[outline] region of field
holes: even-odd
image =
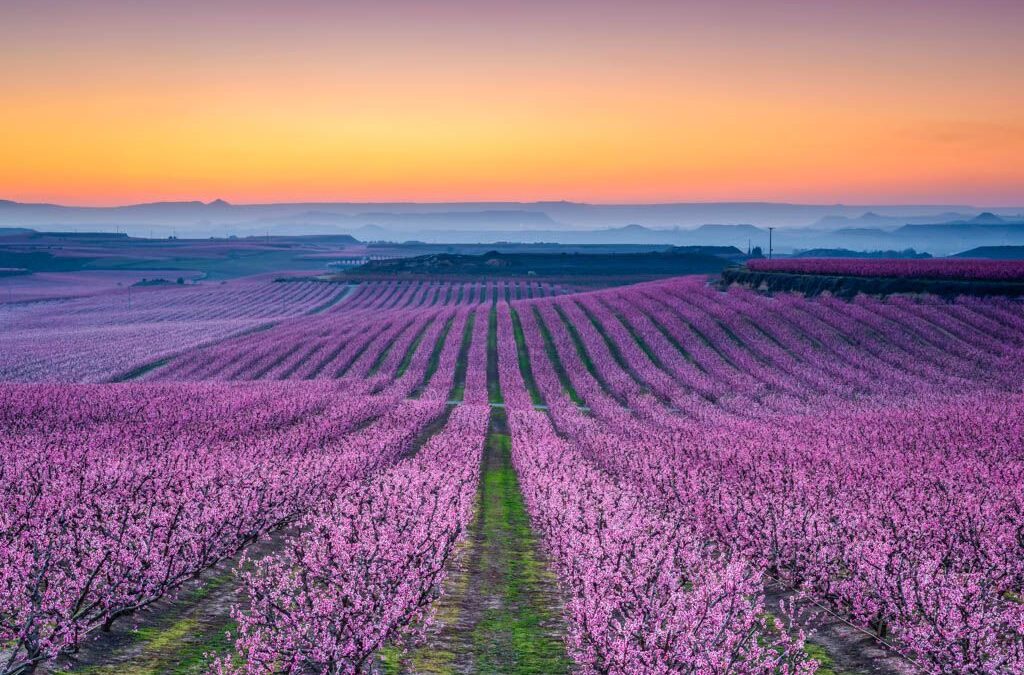
[[[781,258],[772,260],[753,259],[740,266],[728,267],[721,272],[723,285],[740,285],[764,291],[780,293],[796,292],[806,295],[828,295],[845,298],[853,298],[859,295],[886,296],[896,294],[925,294],[952,300],[962,295],[979,296],[1024,297],[1024,265],[1021,261],[948,258],[934,259]]]
[[[287,281],[261,279],[138,288],[102,287],[86,296],[0,305],[0,672],[147,673],[387,672],[644,673],[1017,673],[1024,668],[1024,304],[1015,299],[918,295],[846,300],[715,289],[702,277],[683,277],[588,291],[535,279]]]
[[[325,259],[366,254],[366,247],[347,235],[274,236],[226,237],[202,239],[154,238],[129,237],[124,234],[93,232],[28,232],[0,236],[0,268],[27,273],[49,273],[74,272],[98,277],[119,276],[125,278],[161,278],[171,281],[196,277],[219,281],[247,277],[271,270],[303,272],[307,274],[323,272]]]
[[[735,259],[744,257],[733,247],[664,247],[660,250],[638,252],[609,250],[601,251],[577,250],[567,251],[570,247],[532,245],[515,248],[510,252],[485,251],[480,254],[437,253],[409,256],[411,247],[403,247],[397,251],[405,254],[389,259],[377,260],[346,270],[345,276],[357,279],[390,279],[443,278],[463,280],[495,280],[537,277],[552,280],[559,280],[575,285],[604,286],[686,275],[718,273]],[[549,248],[561,248],[555,252]]]

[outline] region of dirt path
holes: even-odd
[[[72,673],[84,675],[182,675],[205,672],[208,665],[207,653],[227,651],[232,644],[225,634],[235,626],[229,612],[237,599],[239,583],[233,572],[238,559],[230,559],[203,573],[200,578],[191,582],[174,598],[162,600],[133,616],[125,617],[115,624],[110,633],[99,633],[75,654],[58,659],[41,667],[43,673]],[[280,532],[251,546],[248,551],[253,558],[262,557],[281,545],[285,534]]]
[[[503,412],[497,408],[492,415],[492,429],[484,453],[476,516],[447,581],[445,593],[439,601],[436,618],[425,646],[401,657],[393,654],[385,660],[385,671],[409,673],[566,673],[571,669],[562,641],[564,630],[554,577],[547,569],[530,527],[517,477],[511,462],[510,439],[502,427]]]
[[[488,393],[492,406],[488,435],[482,458],[481,477],[473,522],[454,559],[424,646],[406,654],[387,649],[381,656],[382,668],[387,673],[479,673],[558,674],[572,671],[562,639],[565,633],[556,582],[541,554],[530,525],[517,475],[511,461],[511,444],[497,370],[497,314],[492,305],[488,319]]]
[[[799,606],[806,609],[814,618],[803,627],[814,631],[808,640],[807,650],[809,654],[819,660],[823,667],[817,672],[821,675],[912,675],[920,672],[911,662],[883,645],[873,638],[811,604],[806,603]],[[779,603],[792,597],[793,592],[773,582],[765,588],[765,603],[768,608],[777,608]]]

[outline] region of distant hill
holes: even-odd
[[[130,238],[126,233],[114,232],[84,232],[62,231],[48,231],[42,232],[34,230],[29,230],[23,234],[32,239],[48,239],[71,240],[83,242],[126,241]]]
[[[30,234],[34,232],[34,230],[28,228],[8,227],[0,227],[0,237]]]
[[[573,253],[550,254],[542,253],[516,253],[506,254],[492,251],[481,255],[435,254],[370,262],[343,272],[347,276],[365,277],[384,276],[451,277],[520,277],[571,278],[585,283],[589,279],[624,281],[691,274],[716,274],[731,263],[725,258],[706,254],[667,252],[605,254]]]
[[[71,272],[83,270],[157,271],[166,272],[169,279],[202,275],[207,279],[225,279],[270,272],[293,271],[324,272],[331,259],[353,249],[360,252],[366,250],[351,235],[335,234],[296,237],[166,238],[132,238],[123,233],[85,232],[30,232],[0,238],[0,268],[15,268],[31,272]]]
[[[820,248],[797,251],[793,257],[814,258],[864,258],[909,259],[932,258],[929,253],[920,253],[911,248],[902,250],[859,251],[842,248]]]
[[[590,230],[544,228],[498,229],[442,229],[402,230],[395,227],[365,226],[351,231],[362,241],[383,241],[398,242],[417,241],[434,244],[471,244],[508,242],[574,245],[626,245],[731,246],[745,250],[749,239],[754,239],[755,245],[767,239],[767,231],[761,230],[759,234],[753,234],[750,225],[715,225],[706,229],[650,228],[635,223],[621,227]]]
[[[925,224],[939,222],[947,222],[968,219],[970,214],[953,211],[917,216],[881,215],[872,211],[869,211],[853,218],[841,215],[829,215],[822,218],[811,225],[812,229],[845,230],[867,228],[874,230],[894,229],[907,224]]]
[[[988,259],[1015,260],[1024,259],[1024,245],[1019,246],[986,246],[978,247],[956,254],[951,257],[966,258],[981,258]]]
[[[747,256],[738,248],[734,246],[701,246],[674,246],[669,249],[669,253],[680,254],[687,254],[710,255],[729,258],[746,258]]]
[[[990,213],[984,213],[971,219],[929,224],[908,224],[896,230],[894,234],[901,236],[910,234],[933,233],[988,233],[1000,231],[1024,231],[1024,220],[1008,220]]]
[[[109,207],[79,207],[54,204],[31,204],[0,200],[0,226],[32,227],[81,226],[104,224],[143,228],[156,227],[178,227],[184,235],[223,236],[225,228],[238,228],[229,233],[242,234],[245,227],[264,228],[279,222],[330,224],[330,218],[355,219],[355,225],[400,223],[403,227],[416,222],[420,228],[426,215],[451,220],[455,214],[492,214],[488,228],[501,223],[503,213],[517,213],[516,222],[526,222],[524,213],[534,214],[529,223],[551,222],[567,230],[619,228],[630,223],[653,229],[695,228],[707,223],[750,223],[786,227],[895,227],[902,224],[965,218],[982,210],[968,205],[881,205],[803,204],[742,202],[638,204],[592,204],[562,201],[530,202],[505,201],[424,203],[404,202],[317,202],[262,204],[234,204],[221,199],[207,201],[158,202]],[[1004,217],[1022,212],[1022,209],[987,209]],[[366,221],[366,216],[381,218],[376,221]]]
[[[748,224],[737,224],[733,225],[727,224],[703,224],[694,231],[699,234],[722,234],[747,236],[767,234],[767,230]]]
[[[819,205],[749,202],[641,204],[592,204],[568,202],[529,202],[365,203],[343,202],[274,204],[235,204],[219,199],[211,201],[162,202],[112,207],[80,207],[0,201],[0,227],[64,230],[119,231],[143,238],[255,236],[351,235],[363,241],[395,242],[418,241],[434,244],[484,244],[502,242],[619,245],[732,246],[744,251],[757,245],[767,251],[768,226],[774,227],[774,252],[785,253],[801,249],[901,250],[909,247],[943,256],[977,246],[1024,245],[1024,207],[989,209],[960,205]]]
[[[89,257],[57,256],[45,251],[12,251],[0,249],[0,268],[11,268],[24,270],[30,272],[64,272],[81,270],[94,259]]]
[[[372,211],[348,214],[326,211],[307,211],[292,215],[267,219],[267,222],[282,225],[290,223],[327,224],[343,227],[478,227],[484,225],[511,226],[550,227],[558,224],[544,212],[525,210],[477,210],[471,211],[411,212],[395,213],[380,211]]]

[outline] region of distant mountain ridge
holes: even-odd
[[[273,204],[233,204],[217,198],[211,201],[160,202],[110,207],[84,207],[0,201],[0,228],[31,228],[43,231],[120,231],[138,237],[182,237],[349,234],[363,241],[422,241],[430,243],[518,242],[651,244],[705,246],[734,246],[744,251],[755,245],[767,250],[768,226],[776,227],[774,246],[778,252],[817,248],[845,248],[853,250],[901,250],[910,247],[942,256],[976,246],[1024,244],[1024,208],[980,208],[962,205],[817,205],[753,202],[639,204],[591,204],[571,202],[317,203]]]
[[[217,216],[236,222],[261,218],[281,218],[308,212],[321,212],[349,216],[381,212],[393,214],[455,212],[516,211],[543,212],[552,220],[570,227],[608,227],[635,223],[649,227],[694,227],[708,223],[754,223],[786,227],[811,225],[824,218],[862,219],[864,224],[874,217],[902,219],[904,223],[923,218],[946,220],[945,214],[974,214],[984,210],[1003,215],[1019,213],[1024,207],[1013,209],[986,209],[965,205],[865,205],[861,206],[754,202],[716,202],[637,204],[593,204],[573,202],[518,202],[514,201],[417,203],[413,202],[310,202],[255,204],[233,204],[220,199],[207,202],[198,201],[158,202],[106,207],[88,207],[38,203],[31,204],[0,200],[0,220],[15,217],[34,220],[37,224],[60,217],[69,222],[118,222],[122,224],[161,224],[168,219],[186,215],[199,219]]]
[[[904,225],[914,223],[924,224],[965,219],[970,217],[967,213],[952,211],[945,212],[933,215],[907,216],[883,216],[871,211],[869,211],[861,215],[852,218],[844,216],[834,215],[823,217],[810,226],[816,229],[843,230],[864,228],[879,229],[895,229]]]

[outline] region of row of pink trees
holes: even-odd
[[[489,411],[487,406],[463,405],[454,410],[443,430],[431,438],[416,455],[371,478],[351,484],[299,523],[304,532],[287,540],[284,550],[257,561],[242,576],[250,607],[235,614],[238,624],[235,657],[223,657],[216,666],[221,673],[311,672],[355,673],[368,671],[375,653],[385,645],[416,641],[428,624],[430,603],[439,595],[446,568],[471,519]]]
[[[509,411],[513,458],[534,528],[538,531],[565,594],[569,653],[586,673],[670,672],[812,673],[817,665],[803,653],[803,635],[777,631],[765,612],[760,574],[742,560],[725,557],[704,543],[693,528],[674,519],[669,511],[647,500],[643,489],[617,481],[587,459],[579,436],[557,434],[547,415],[532,409],[532,400],[525,390],[524,371],[535,381],[553,416],[586,416],[562,395],[562,383],[542,344],[542,334],[530,307],[519,313],[530,364],[519,361],[512,335],[499,339],[499,374]],[[499,310],[499,327],[513,328],[510,314]],[[592,391],[582,378],[573,378],[585,397]],[[564,336],[556,341],[564,350],[572,340]]]
[[[329,302],[341,289],[338,285],[317,283],[278,283],[241,281],[223,284],[166,288],[119,289],[88,298],[34,304],[0,306],[0,381],[65,382],[104,381],[129,372],[140,366],[286,318],[301,315]]]
[[[142,374],[149,379],[177,380],[214,379],[299,379],[340,376],[351,362],[334,350],[341,343],[361,342],[379,348],[390,344],[377,330],[396,331],[408,324],[444,312],[484,309],[495,301],[520,296],[541,297],[563,292],[559,287],[537,282],[438,283],[434,282],[365,282],[353,285],[303,281],[280,282],[241,281],[170,288],[116,289],[91,297],[36,304],[0,306],[0,321],[6,329],[0,334],[0,380],[31,382],[58,381],[108,381],[152,363],[160,367]]]
[[[1024,280],[1024,262],[1013,260],[957,259],[865,259],[843,258],[777,258],[772,260],[758,259],[747,261],[747,268],[758,271],[857,276],[906,277],[983,280]]]
[[[490,304],[499,300],[553,296],[565,292],[562,287],[542,282],[520,282],[504,280],[460,283],[425,280],[421,281],[405,281],[361,282],[345,302],[345,308],[331,311],[344,311],[348,308],[373,308],[379,310],[412,310],[443,306],[447,307],[458,306],[470,307]]]
[[[509,416],[513,435],[513,455],[535,528],[540,532],[567,597],[570,654],[587,672],[760,673],[812,673],[817,665],[803,654],[803,636],[775,630],[766,617],[759,574],[740,559],[731,560],[706,547],[692,530],[649,502],[640,490],[618,483],[596,468],[566,442],[558,438],[541,412],[515,411]]]
[[[349,396],[334,383],[247,385],[199,384],[109,386],[7,385],[0,387],[0,590],[0,641],[5,647],[0,673],[29,671],[44,660],[74,649],[91,633],[174,592],[181,584],[262,536],[316,508],[350,483],[394,464],[444,408],[440,400],[401,401],[389,396]]]
[[[772,299],[736,290],[723,296],[687,282],[670,282],[536,303],[518,303],[533,372],[559,437],[621,489],[634,490],[645,506],[711,547],[719,559],[741,561],[829,604],[858,624],[894,639],[928,672],[1014,672],[1024,667],[1024,607],[1017,602],[1024,580],[1022,401],[1019,395],[1023,349],[1020,305],[1010,301],[858,300],[852,303],[784,297]],[[558,361],[547,358],[538,318],[551,336]],[[566,380],[586,409],[567,404]],[[556,470],[545,464],[542,477]]]

